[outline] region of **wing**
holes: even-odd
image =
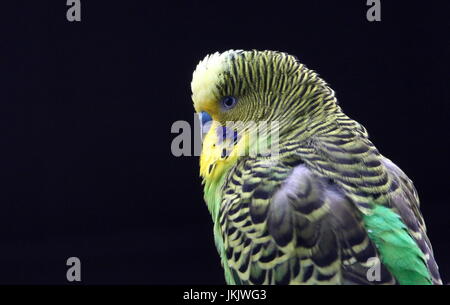
[[[434,256],[431,244],[427,236],[425,223],[419,208],[419,199],[415,188],[412,182],[403,171],[387,158],[383,158],[382,163],[389,172],[393,180],[399,188],[393,192],[389,198],[388,205],[394,208],[401,217],[405,225],[407,226],[409,234],[412,236],[422,252],[425,256],[428,271],[430,272],[433,284],[442,284],[437,265]]]
[[[224,194],[220,212],[220,223],[227,264],[233,274],[236,283],[249,284],[367,284],[396,283],[390,272],[379,261],[376,248],[368,236],[363,224],[359,211],[341,189],[332,180],[320,177],[298,160],[288,164],[266,159],[248,159],[239,163],[231,173],[223,190]],[[372,282],[367,277],[367,272],[374,268],[378,268],[378,277]]]
[[[419,265],[424,264],[429,273],[434,284],[441,284],[437,266],[433,256],[431,245],[426,235],[426,229],[419,207],[419,200],[415,189],[410,179],[394,164],[389,160],[381,155],[362,130],[355,129],[351,130],[342,128],[333,136],[315,137],[312,144],[313,151],[305,155],[305,159],[308,165],[317,175],[333,179],[351,200],[359,211],[366,215],[371,215],[373,206],[380,205],[388,208],[386,218],[390,214],[395,217],[400,216],[401,222],[400,227],[396,228],[385,219],[385,228],[392,232],[392,238],[398,241],[413,238],[410,244],[412,248],[419,247],[418,252],[414,249],[401,248],[396,241],[382,242],[386,254],[394,252],[408,254],[415,262],[414,267],[403,265],[397,254],[389,259],[378,245],[378,250],[386,260],[386,264],[390,266],[392,272],[399,272],[403,275],[410,272],[417,273],[421,269]],[[401,228],[404,224],[405,228]]]

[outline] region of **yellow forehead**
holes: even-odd
[[[223,72],[228,68],[227,63],[227,59],[235,50],[230,50],[223,53],[216,53],[206,56],[197,66],[193,74],[193,78],[191,83],[192,97],[194,103],[194,107],[197,112],[211,110],[211,104],[215,102],[218,97],[217,86],[223,76]]]

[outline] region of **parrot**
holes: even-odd
[[[242,285],[438,285],[442,283],[421,211],[418,195],[413,183],[399,167],[380,153],[370,140],[365,127],[344,113],[333,90],[318,74],[301,63],[296,56],[277,51],[239,50],[211,53],[198,63],[193,73],[191,84],[193,106],[200,119],[203,136],[199,163],[205,201],[212,218],[214,240],[227,285]],[[272,139],[275,149],[259,152],[253,148]],[[258,137],[255,128],[266,122],[266,136]]]

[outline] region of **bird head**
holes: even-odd
[[[325,103],[314,103],[314,98],[334,98],[331,90],[321,78],[313,71],[308,69],[293,56],[281,52],[269,51],[252,51],[231,50],[221,53],[216,53],[206,56],[197,66],[191,83],[192,95],[195,110],[199,113],[203,112],[208,114],[214,121],[218,121],[223,125],[229,121],[239,121],[244,122],[251,121],[272,120],[289,117],[297,117],[303,115],[312,110],[310,106],[317,106]]]
[[[326,84],[314,71],[308,69],[293,56],[281,52],[271,51],[255,51],[229,50],[222,53],[215,53],[207,56],[196,66],[191,84],[192,98],[196,112],[202,114],[202,122],[213,121],[215,127],[207,133],[205,139],[209,139],[207,155],[208,165],[218,160],[216,127],[224,128],[229,122],[258,123],[262,121],[278,123],[280,135],[288,134],[290,129],[305,126],[305,120],[326,110],[332,108],[336,105],[333,91]],[[247,147],[241,147],[244,151]]]

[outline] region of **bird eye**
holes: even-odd
[[[227,97],[222,98],[221,102],[224,108],[228,110],[229,109],[233,108],[237,102],[237,99],[235,97],[229,96],[225,96]]]

